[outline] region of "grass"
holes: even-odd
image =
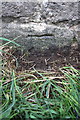
[[[3,68],[2,70],[3,74],[0,81],[0,93],[2,97],[2,102],[0,106],[0,119],[6,119],[11,120],[18,119],[22,120],[29,119],[63,119],[79,119],[80,117],[80,75],[80,71],[71,66],[67,67],[60,68],[60,72],[62,73],[62,76],[53,76],[53,73],[49,72],[41,71],[36,70],[33,66],[33,70],[29,70],[17,72],[16,69],[9,67],[5,67],[7,63],[6,61],[6,57],[5,60],[3,55],[2,54],[3,63],[2,61]],[[7,41],[7,43],[6,43],[1,46],[0,45],[1,51],[3,53],[11,56],[11,53],[6,53],[6,51],[4,49],[5,46],[11,43],[14,45],[19,46],[15,41],[11,42],[12,41],[1,37],[0,39],[3,40]],[[18,62],[15,57],[15,56],[12,55],[13,59],[15,59],[16,63],[19,63]],[[19,65],[18,64],[15,66],[17,67]],[[3,47],[3,51],[2,49]]]

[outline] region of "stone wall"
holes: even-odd
[[[79,26],[78,28],[80,22],[79,15],[79,3],[77,2],[48,2],[44,0],[42,1],[44,2],[40,2],[37,0],[37,2],[31,2],[30,0],[26,0],[26,2],[20,2],[20,0],[17,1],[19,2],[2,2],[2,11],[0,15],[0,19],[2,19],[2,36],[6,37],[7,38],[12,39],[17,37],[20,36],[17,40],[17,42],[24,46],[26,50],[34,49],[36,51],[43,51],[50,48],[54,48],[59,47],[69,46],[72,42],[74,38],[75,37],[79,44],[80,41],[79,36],[79,31],[80,33]]]

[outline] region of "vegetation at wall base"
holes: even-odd
[[[0,96],[1,94],[0,101],[0,119],[9,120],[13,120],[18,119],[22,120],[31,119],[29,120],[38,119],[43,119],[41,120],[48,119],[79,119],[80,117],[80,70],[75,69],[73,66],[68,66],[60,68],[59,69],[60,73],[61,71],[61,76],[54,76],[52,72],[47,72],[38,70],[37,71],[33,65],[33,70],[19,71],[17,72],[16,68],[10,66],[13,64],[11,64],[12,58],[9,62],[5,60],[8,58],[6,57],[10,56],[14,59],[12,60],[15,61],[15,66],[18,67],[18,62],[15,56],[12,55],[11,52],[8,52],[4,50],[5,46],[11,43],[13,44],[13,48],[15,47],[14,45],[19,46],[15,41],[11,42],[12,41],[1,37],[0,39],[2,40],[6,40],[7,42],[0,46],[0,50],[1,52],[0,54],[2,58],[2,62],[0,63],[2,67],[2,74],[0,82]],[[7,64],[7,63],[8,62],[8,65]]]

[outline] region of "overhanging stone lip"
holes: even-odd
[[[42,2],[44,3],[49,2],[78,2],[78,0],[33,0],[33,2],[43,3]],[[32,0],[1,0],[2,3],[2,1],[5,2],[32,2]]]

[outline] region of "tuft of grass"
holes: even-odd
[[[62,76],[54,76],[52,72],[39,71],[34,68],[32,69],[34,70],[16,72],[16,69],[13,68],[8,70],[9,69],[4,67],[3,72],[0,83],[0,89],[2,93],[2,103],[0,107],[0,119],[6,119],[11,120],[18,119],[22,120],[29,119],[70,119],[79,119],[80,115],[80,75],[80,71],[71,66],[70,67],[66,67],[60,68],[60,72],[62,73]],[[3,66],[5,63],[6,62],[3,62]]]

